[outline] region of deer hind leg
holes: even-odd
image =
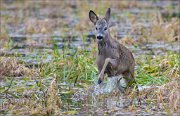
[[[129,90],[135,89],[136,91],[136,95],[138,103],[138,105],[141,105],[141,100],[140,99],[138,86],[132,73],[128,72],[130,73],[126,73],[125,76],[127,77],[128,83],[127,81],[128,85],[127,86],[131,89]],[[132,98],[131,103],[132,105],[133,100]]]
[[[129,73],[130,81],[129,82],[129,86],[135,88],[136,92],[137,99],[138,103],[138,105],[141,105],[141,101],[140,98],[138,85],[135,79],[133,74]]]
[[[116,67],[117,65],[118,64],[116,59],[107,58],[106,57],[105,62],[101,71],[98,77],[98,84],[99,84],[103,81],[104,77],[104,73],[106,68],[109,63],[113,66],[111,67]]]
[[[141,105],[141,101],[139,93],[139,89],[137,84],[135,80],[135,85],[137,97],[138,105]]]
[[[128,71],[124,72],[123,73],[123,78],[120,79],[118,83],[118,88],[120,91],[120,95],[121,93],[120,98],[120,103],[119,107],[126,107],[130,105],[132,105],[133,101],[133,99],[125,103],[124,98],[125,93],[129,92],[127,93],[129,93],[131,89],[130,89],[132,86],[132,82],[133,84],[134,79],[133,75]]]
[[[121,108],[122,108],[126,107],[124,105],[124,101],[125,91],[127,86],[127,82],[123,77],[121,78],[120,79],[117,84],[119,85],[117,85],[120,93],[120,97],[119,98],[120,100],[117,106]]]

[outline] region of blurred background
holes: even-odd
[[[179,0],[161,0],[135,0],[129,1],[124,0],[120,1],[116,0],[110,1],[99,1],[87,0],[83,1],[75,0],[69,0],[65,1],[61,0],[26,0],[1,0],[1,44],[1,48],[5,47],[6,44],[2,44],[10,38],[13,42],[20,41],[19,45],[13,44],[12,47],[20,47],[24,46],[25,48],[30,47],[34,45],[34,47],[50,47],[49,44],[50,37],[55,36],[59,36],[62,38],[54,38],[59,41],[62,39],[67,41],[70,37],[77,39],[82,40],[82,35],[86,36],[85,39],[89,40],[88,38],[93,36],[92,30],[93,25],[89,20],[88,13],[90,9],[94,10],[97,14],[103,17],[107,8],[112,8],[111,18],[112,32],[112,36],[118,39],[121,39],[126,36],[133,41],[141,41],[145,42],[153,40],[161,40],[170,42],[178,40],[177,33],[178,35],[178,18],[180,17],[179,10]],[[69,44],[73,47],[81,46],[80,42]],[[63,48],[63,44],[58,46]],[[19,39],[26,40],[24,42]]]
[[[154,95],[149,97],[155,99],[156,103],[160,103],[165,102],[166,109],[160,105],[155,108],[154,104],[150,103],[150,111],[147,104],[144,105],[145,113],[149,114],[158,113],[162,114],[175,113],[179,110],[180,93],[178,92],[180,88],[179,78],[180,52],[179,42],[180,40],[180,0],[89,0],[0,0],[0,52],[0,62],[1,98],[0,103],[2,104],[0,108],[2,113],[7,114],[11,113],[16,115],[23,114],[54,114],[73,115],[80,111],[82,114],[89,113],[93,114],[95,113],[100,115],[105,114],[120,114],[124,115],[133,112],[138,115],[140,111],[133,107],[124,110],[124,112],[120,112],[112,105],[108,107],[104,108],[103,103],[99,105],[100,109],[93,109],[95,105],[84,101],[78,102],[72,101],[72,96],[81,89],[83,89],[80,93],[81,96],[85,96],[90,85],[96,83],[97,71],[95,64],[96,41],[93,33],[94,29],[94,25],[89,21],[89,11],[92,10],[101,17],[104,17],[107,8],[111,8],[110,31],[112,36],[131,50],[136,60],[136,75],[138,84],[144,86],[159,86],[163,85],[163,89],[156,94],[161,96],[161,98],[154,97]],[[92,108],[83,109],[82,106],[85,105]],[[174,93],[166,92],[172,89]],[[55,94],[59,94],[57,99]],[[117,100],[112,99],[112,103]],[[156,88],[151,87],[152,91]],[[52,97],[47,98],[48,95]],[[23,98],[25,101],[21,102]],[[37,107],[35,104],[39,104]],[[59,100],[62,102],[57,102]]]

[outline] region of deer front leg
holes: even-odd
[[[99,84],[103,81],[104,77],[104,73],[106,68],[109,63],[111,63],[112,67],[116,67],[117,65],[117,60],[115,59],[107,58],[106,57],[105,62],[101,71],[98,77],[98,84]]]

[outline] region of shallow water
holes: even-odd
[[[0,56],[7,57],[11,56],[15,56],[19,62],[24,62],[27,67],[33,66],[39,66],[39,64],[45,64],[51,61],[53,56],[50,55],[54,49],[58,49],[59,52],[62,52],[65,47],[67,47],[75,52],[77,48],[84,49],[84,47],[90,51],[89,45],[94,39],[93,30],[85,31],[85,35],[81,36],[82,32],[80,30],[80,35],[76,34],[72,30],[74,24],[81,21],[73,13],[72,17],[71,17],[66,15],[59,18],[62,20],[67,20],[66,25],[68,29],[69,29],[67,33],[63,33],[59,32],[59,28],[63,28],[63,26],[55,27],[52,31],[45,34],[40,33],[36,34],[27,34],[25,30],[26,25],[26,21],[22,20],[16,25],[10,24],[12,23],[6,25],[7,30],[10,37],[10,44],[8,49],[0,49]],[[112,92],[117,91],[117,80],[119,80],[116,77],[112,78],[108,78],[107,81],[99,85],[93,83],[88,89],[71,87],[72,85],[66,82],[65,83],[61,83],[57,86],[63,90],[59,94],[60,96],[65,95],[65,111],[69,110],[79,110],[81,111],[75,115],[83,115],[87,114],[98,115],[132,115],[132,111],[127,111],[129,110],[117,107],[117,102],[119,101],[119,97]],[[169,1],[156,1],[152,2],[142,1],[141,3],[145,5],[152,4],[150,8],[130,8],[122,10],[115,8],[113,9],[113,13],[115,13],[116,17],[112,18],[111,22],[112,24],[112,29],[114,28],[117,30],[115,36],[119,40],[128,35],[132,39],[137,40],[140,36],[143,33],[141,32],[132,31],[132,25],[128,18],[134,15],[136,23],[142,25],[146,29],[150,28],[151,21],[148,17],[148,14],[154,14],[155,9],[159,8],[162,15],[165,17],[169,14],[165,12],[168,6]],[[156,41],[158,42],[144,44],[143,46],[126,45],[133,53],[136,59],[144,55],[154,56],[155,55],[161,55],[163,56],[166,52],[171,51],[178,53],[180,53],[179,43],[168,43],[162,42]],[[13,18],[19,17],[23,17],[23,16],[32,18],[46,19],[49,15],[49,8],[44,8],[40,9],[35,7],[32,11],[25,12],[24,15],[22,9],[18,10],[13,6],[6,5],[6,9],[0,10],[1,16],[5,16]],[[133,112],[135,116],[136,115],[152,115],[157,113],[157,111],[151,112],[145,112],[147,106],[148,106],[147,102],[143,102],[143,104],[141,107],[137,107],[137,110]],[[172,15],[179,15],[176,9],[179,1],[172,1]],[[151,86],[139,86],[140,91],[151,88]],[[30,82],[26,85],[31,85],[35,83],[35,81]],[[156,115],[167,115],[167,113],[160,112],[162,113]],[[50,83],[51,79],[47,80],[47,85]],[[21,85],[22,81],[19,81],[18,85]],[[128,102],[131,101],[128,99],[124,99]],[[71,95],[73,91],[75,94]],[[84,41],[81,41],[83,37]],[[136,101],[134,104],[137,105]],[[53,48],[56,46],[58,48]],[[3,82],[0,84],[3,85]]]

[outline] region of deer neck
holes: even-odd
[[[101,55],[102,55],[105,50],[106,52],[106,49],[112,46],[112,39],[110,34],[108,34],[104,39],[103,41],[99,41],[98,44],[98,54]]]

